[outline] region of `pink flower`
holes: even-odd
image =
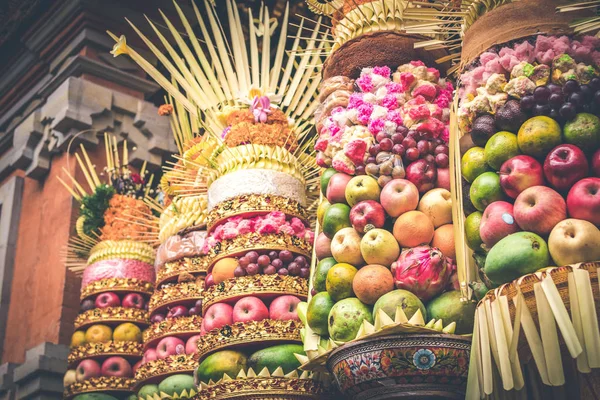
[[[256,123],[266,123],[268,115],[271,114],[270,105],[270,99],[266,96],[255,96],[250,107],[250,111],[253,113],[254,117]]]
[[[373,111],[373,105],[369,103],[365,103],[358,107],[358,114],[357,118],[360,123],[364,125],[368,125],[367,124]]]
[[[373,90],[373,85],[371,76],[367,74],[362,74],[355,82],[358,86],[363,92],[369,92]]]
[[[563,54],[567,52],[570,46],[570,39],[566,36],[561,36],[554,42],[553,47],[555,54]]]
[[[354,93],[350,95],[348,105],[348,109],[353,109],[358,108],[363,104],[364,104],[363,98],[363,94],[361,93]]]
[[[400,74],[400,83],[402,86],[402,91],[404,92],[410,89],[416,79],[414,75],[412,73],[408,72],[403,72],[401,73]]]
[[[398,108],[398,101],[395,95],[392,95],[388,94],[382,99],[381,104],[381,105],[389,110],[392,110]]]
[[[414,121],[415,121],[428,118],[430,115],[430,111],[427,105],[423,104],[415,107],[411,107],[409,110],[408,114],[410,118]]]
[[[305,240],[309,243],[313,243],[314,241],[315,235],[313,231],[308,229],[305,232],[304,236]]]
[[[264,235],[268,234],[277,233],[277,226],[270,222],[271,221],[266,221],[261,221],[261,222],[257,227],[257,233]]]
[[[306,228],[304,224],[299,218],[293,217],[291,220],[289,225],[291,226],[296,234],[303,235]]]
[[[238,236],[240,232],[235,228],[231,227],[227,228],[226,227],[223,231],[223,239],[228,240],[228,239],[232,239]]]
[[[441,135],[442,141],[443,139],[445,143],[449,143],[449,128],[447,127],[445,127],[442,133],[442,137]]]
[[[385,122],[381,119],[376,119],[372,121],[371,121],[368,126],[369,131],[374,135],[375,135],[381,131],[384,127],[385,126]]]
[[[403,92],[401,84],[394,82],[391,82],[387,83],[385,87],[386,87],[388,95],[394,94],[398,94]]]
[[[437,88],[431,83],[427,82],[420,85],[415,88],[412,92],[412,96],[415,97],[420,95],[424,97],[426,100],[431,101],[434,99],[437,93]]]
[[[240,235],[250,233],[254,231],[254,225],[253,221],[249,220],[242,220],[238,225],[238,230]]]
[[[526,41],[522,42],[522,43],[515,45],[514,56],[520,61],[525,61],[531,64],[535,59],[535,49],[533,45]]]
[[[402,125],[403,123],[403,121],[399,111],[397,110],[391,110],[393,111],[389,111],[387,115],[387,120],[388,120],[395,123],[397,125]]]
[[[414,60],[410,62],[410,65],[415,67],[424,66],[426,65],[421,61],[419,60]]]
[[[294,230],[291,226],[287,225],[281,225],[278,230],[280,234],[281,233],[289,235],[295,235],[295,231]]]
[[[315,150],[323,152],[325,151],[328,145],[328,141],[326,139],[322,139],[320,138],[316,141],[315,146]]]
[[[345,111],[344,107],[340,106],[337,106],[331,110],[330,115],[334,115],[341,112]]]
[[[440,71],[435,68],[427,68],[427,72],[432,75],[433,75],[436,80],[439,80],[440,76]]]
[[[382,66],[384,67],[374,67],[373,69],[373,73],[377,75],[379,75],[388,79],[391,73],[390,68],[386,66]]]

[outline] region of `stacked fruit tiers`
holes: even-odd
[[[441,78],[439,71],[414,60],[392,72],[388,67],[365,68],[355,81],[345,77],[332,77],[322,82],[320,98],[324,105],[337,98],[336,107],[323,107],[317,115],[317,127],[320,136],[316,144],[320,166],[328,167],[321,176],[321,189],[324,197],[318,209],[318,218],[322,231],[316,239],[316,254],[319,261],[314,271],[312,296],[307,309],[307,322],[312,332],[320,336],[319,342],[307,341],[304,349],[322,351],[365,335],[370,329],[367,323],[380,327],[394,321],[427,328],[422,332],[471,333],[473,326],[473,303],[461,301],[456,274],[453,224],[448,172],[448,135],[449,109],[453,88],[451,83]]]
[[[102,183],[82,146],[82,158],[77,153],[77,159],[92,193],[88,193],[69,175],[73,188],[65,184],[67,188],[82,205],[81,213],[76,225],[78,236],[71,239],[68,260],[71,268],[77,272],[83,269],[81,293],[81,312],[75,322],[75,332],[72,337],[70,354],[68,358],[69,368],[64,378],[65,396],[85,400],[92,393],[102,392],[105,399],[115,399],[109,393],[119,398],[132,391],[134,384],[133,376],[142,359],[142,330],[148,326],[148,300],[153,290],[154,272],[154,250],[146,241],[155,229],[151,223],[139,223],[150,210],[141,199],[149,191],[145,184],[145,174],[143,170],[140,175],[130,172],[127,166],[127,144],[124,142],[123,167],[119,165],[116,140],[105,135],[108,165],[102,175],[109,177],[107,183]],[[80,266],[81,259],[87,256],[87,260]]]
[[[169,254],[169,260],[157,261],[157,289],[151,301],[150,309],[154,323],[145,336],[146,361],[155,354],[172,373],[176,360],[192,357],[197,367],[195,374],[199,399],[258,398],[319,398],[323,390],[308,373],[296,370],[301,365],[295,354],[303,355],[300,320],[296,308],[307,297],[309,272],[314,234],[310,226],[308,209],[314,199],[309,189],[316,189],[316,161],[312,155],[311,116],[318,79],[319,52],[323,46],[313,38],[305,44],[311,51],[296,59],[286,49],[289,10],[279,20],[281,29],[270,29],[272,23],[267,7],[261,8],[257,19],[240,17],[235,1],[227,0],[229,34],[219,28],[217,6],[205,1],[202,12],[192,3],[201,26],[210,28],[197,40],[184,13],[178,9],[182,24],[194,43],[192,51],[173,24],[167,23],[182,52],[170,48],[171,61],[140,32],[136,31],[177,79],[177,85],[173,85],[138,54],[128,47],[124,36],[118,39],[112,54],[127,54],[162,84],[172,98],[161,110],[172,115],[176,142],[181,146],[178,161],[168,168],[161,185],[167,195],[174,198],[172,205],[167,205],[161,217],[161,226],[174,226],[179,237],[187,233],[190,226],[162,220],[167,212],[174,218],[186,218],[181,208],[193,210],[188,214],[198,228],[198,213],[204,216],[206,233],[193,232],[192,245],[176,244],[178,248],[196,247],[199,257],[171,257],[170,241],[165,234],[157,259],[165,259],[161,254]],[[193,383],[188,379],[175,382],[175,374],[168,385],[150,381],[140,389],[137,396],[184,397],[190,395]],[[141,365],[137,375],[157,369],[157,360]],[[185,203],[204,198],[204,208]],[[197,43],[208,42],[209,56]],[[198,292],[190,296],[190,283],[196,285]],[[276,46],[270,37],[279,31]],[[230,53],[223,43],[231,43],[234,49]],[[242,32],[247,32],[250,40],[244,40]],[[249,21],[249,27],[242,26],[242,21]],[[167,386],[179,390],[166,392]],[[183,63],[178,52],[186,57]],[[162,34],[155,30],[163,42]]]
[[[483,283],[479,295],[484,298],[477,310],[476,322],[508,327],[508,331],[476,329],[474,334],[481,345],[473,349],[473,361],[489,351],[489,347],[510,345],[510,352],[500,351],[494,355],[505,389],[521,389],[526,386],[519,362],[532,356],[544,384],[558,386],[566,384],[560,350],[565,347],[572,358],[576,358],[578,371],[584,373],[600,367],[598,315],[597,269],[600,258],[600,79],[599,71],[600,40],[593,36],[580,37],[536,35],[489,48],[469,63],[461,76],[460,101],[457,115],[460,134],[462,186],[466,244],[471,248]],[[478,391],[477,382],[488,382],[493,366],[488,362],[478,371],[473,369],[472,395]],[[521,320],[526,340],[512,340],[513,322],[520,329],[517,319]],[[501,7],[491,17],[500,18]],[[490,394],[492,389],[486,384],[485,393]]]

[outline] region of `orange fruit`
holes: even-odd
[[[228,279],[234,278],[234,271],[238,265],[238,260],[234,258],[223,258],[217,262],[214,266],[212,270],[212,274],[216,285]]]
[[[393,231],[393,235],[399,243],[401,247],[415,247],[424,244],[430,243],[434,235],[434,226],[430,218],[424,213],[420,211],[409,211],[399,216],[394,223]]]
[[[444,256],[451,258],[455,261],[456,255],[454,236],[453,224],[447,224],[442,226],[435,230],[431,246],[437,248],[441,251]]]
[[[353,278],[353,290],[357,298],[362,302],[369,305],[375,304],[379,298],[385,294],[394,290],[394,278],[390,270],[385,266],[374,264],[361,267]]]

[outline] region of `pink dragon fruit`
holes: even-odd
[[[393,263],[391,267],[395,280],[395,284],[398,289],[403,289],[408,290],[425,302],[441,293],[446,287],[453,271],[447,259],[439,249],[425,245],[405,250],[401,253],[397,261]]]

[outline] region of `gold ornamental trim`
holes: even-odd
[[[90,358],[104,356],[116,356],[143,357],[143,344],[141,343],[130,341],[107,341],[109,342],[95,343],[87,343],[83,345],[72,348],[68,356],[68,361],[69,365],[73,365],[85,359]]]
[[[305,208],[301,206],[299,202],[288,197],[273,195],[266,195],[251,194],[238,196],[220,203],[213,208],[208,214],[207,219],[207,225],[209,233],[222,222],[228,218],[241,215],[247,215],[251,216],[269,213],[275,211],[280,211],[289,216],[296,217],[307,223],[309,219],[309,215]]]
[[[132,392],[136,381],[132,378],[114,377],[97,377],[81,382],[77,382],[65,388],[64,394],[64,398],[71,398],[79,394],[94,392],[103,392],[107,391],[120,392]]]
[[[155,291],[151,297],[149,303],[149,312],[151,316],[156,310],[168,305],[172,304],[201,299],[204,289],[204,280],[197,280],[197,281],[177,283]]]
[[[172,336],[187,335],[192,336],[200,333],[200,329],[202,322],[202,317],[196,315],[190,316],[166,319],[153,324],[143,332],[143,341],[145,346],[148,347],[154,342],[167,336]]]
[[[91,296],[106,292],[132,292],[150,295],[153,293],[153,282],[142,281],[136,278],[109,278],[92,282],[81,290],[80,299],[83,300]]]
[[[238,379],[223,380],[200,391],[196,397],[197,400],[225,400],[229,399],[244,400],[262,399],[279,400],[323,399],[323,396],[326,392],[321,384],[312,379],[298,379],[282,377],[260,377]]]
[[[90,265],[96,262],[113,259],[131,259],[136,260],[150,264],[154,264],[154,257],[155,253],[153,247],[148,244],[139,241],[125,240],[113,241],[115,240],[107,240],[97,243],[91,250],[87,263]]]
[[[118,323],[131,322],[144,327],[149,325],[149,315],[147,311],[135,308],[111,307],[105,308],[97,308],[90,310],[78,315],[74,322],[75,330],[94,324],[113,324]]]
[[[218,260],[228,257],[234,257],[253,250],[288,250],[297,255],[302,255],[310,258],[312,251],[312,244],[303,238],[283,233],[275,233],[263,235],[255,233],[244,234],[232,239],[223,240],[212,247],[209,254],[211,261],[211,268]]]
[[[238,347],[251,344],[265,344],[265,342],[276,344],[278,342],[302,342],[300,331],[303,326],[301,322],[292,320],[284,321],[266,319],[261,321],[254,321],[243,323],[235,323],[231,325],[226,325],[219,329],[215,329],[202,336],[202,340],[198,341],[198,356],[202,358],[217,351],[233,347]]]
[[[305,300],[308,295],[308,280],[303,278],[292,276],[283,276],[275,274],[276,275],[262,275],[248,276],[233,278],[212,286],[205,291],[203,295],[203,314],[212,305],[217,303],[230,301],[244,296],[293,295]]]
[[[181,273],[198,274],[206,274],[211,264],[210,256],[196,256],[198,257],[184,258],[171,262],[165,264],[165,265],[158,269],[157,274],[156,287],[158,287],[165,282],[176,279]]]
[[[135,373],[136,387],[141,387],[145,381],[159,377],[165,377],[180,373],[192,373],[197,367],[199,363],[199,357],[195,354],[186,355],[185,353],[180,355],[173,355],[165,358],[147,362],[140,366]]]

